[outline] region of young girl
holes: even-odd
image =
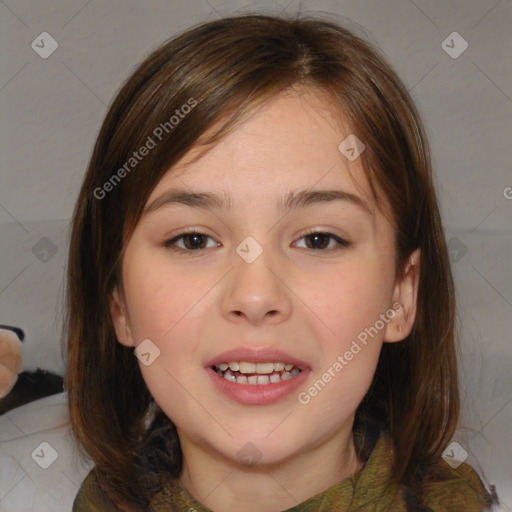
[[[112,105],[103,123],[75,209],[69,256],[67,333],[69,360],[66,378],[71,424],[79,449],[95,463],[75,498],[73,511],[139,510],[189,512],[368,511],[488,511],[493,501],[472,466],[440,457],[454,434],[460,410],[454,336],[455,297],[451,271],[433,181],[426,137],[413,102],[391,66],[366,42],[334,22],[302,17],[292,20],[249,14],[195,26],[153,52],[129,78]]]

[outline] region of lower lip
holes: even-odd
[[[206,369],[216,389],[232,400],[247,405],[265,405],[277,402],[293,393],[305,382],[311,370],[307,369],[303,369],[299,374],[292,378],[287,380],[274,383],[256,385],[234,383],[220,376],[210,367]]]

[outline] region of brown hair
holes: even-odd
[[[257,107],[293,85],[305,85],[330,96],[332,107],[345,117],[351,129],[367,147],[360,157],[378,206],[380,189],[390,204],[396,233],[396,275],[401,276],[410,253],[420,247],[421,259],[417,312],[413,330],[403,342],[384,344],[372,385],[357,411],[354,426],[356,448],[360,457],[368,455],[375,437],[374,424],[389,431],[396,454],[393,476],[403,487],[410,510],[421,510],[421,483],[453,435],[459,415],[459,397],[454,335],[455,296],[447,250],[436,198],[426,136],[413,101],[393,69],[372,45],[337,23],[305,16],[287,19],[262,15],[243,15],[198,25],[165,43],[148,56],[125,83],[109,109],[95,145],[74,211],[68,266],[66,334],[69,355],[65,385],[68,393],[70,420],[78,447],[94,461],[106,492],[117,503],[145,504],[150,497],[144,474],[165,470],[175,477],[181,475],[182,455],[175,427],[154,402],[144,382],[133,350],[118,343],[110,316],[109,300],[115,285],[123,286],[120,279],[123,252],[152,190],[173,164],[200,142],[208,149],[237,127]],[[181,106],[194,99],[194,108],[121,180],[113,181],[113,176],[151,136],[154,140],[154,129],[169,120]],[[202,137],[207,129],[225,118],[227,122],[209,140]],[[103,199],[98,191],[109,181],[112,185]]]

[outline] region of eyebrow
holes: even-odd
[[[363,198],[357,195],[341,190],[306,190],[293,191],[283,195],[277,205],[278,211],[285,212],[314,205],[342,201],[353,205],[359,208],[366,213],[373,216],[374,212]],[[171,189],[159,196],[144,209],[143,216],[164,206],[169,206],[175,204],[182,204],[191,207],[201,209],[225,209],[229,211],[233,206],[232,198],[225,193],[221,196],[210,192],[192,192],[176,189]]]

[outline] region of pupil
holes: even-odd
[[[203,235],[197,234],[189,234],[184,237],[184,239],[185,241],[194,239],[197,242],[198,237],[199,239],[202,238]],[[187,247],[188,248],[197,248],[197,244],[196,246],[194,242],[191,244],[189,244],[185,243],[185,244]],[[202,243],[201,246],[202,248]]]
[[[317,234],[319,233],[315,234],[313,234],[308,236],[307,239],[313,239],[318,240],[318,238],[322,238],[324,239],[324,243],[327,239],[327,244],[325,243],[321,244],[321,248],[323,248],[327,246],[328,244],[328,239],[329,237],[325,234],[321,233]],[[318,248],[318,246],[315,247]]]

